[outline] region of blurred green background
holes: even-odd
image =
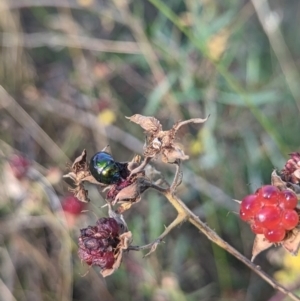
[[[116,161],[128,161],[136,154],[141,154],[144,137],[143,129],[124,118],[137,113],[158,118],[167,130],[175,121],[211,115],[206,124],[184,127],[178,138],[191,160],[184,162],[184,177],[177,193],[187,205],[224,239],[250,259],[254,236],[247,225],[240,221],[236,212],[238,208],[233,199],[240,199],[263,184],[269,183],[272,170],[282,168],[290,152],[299,150],[300,78],[299,74],[300,46],[300,1],[228,0],[219,1],[199,0],[140,1],[120,0],[1,0],[0,5],[0,178],[0,300],[104,300],[190,301],[203,300],[245,300],[249,301],[282,300],[281,296],[236,259],[209,241],[192,226],[186,223],[171,233],[152,255],[144,258],[142,252],[131,252],[125,255],[120,270],[104,280],[96,268],[89,268],[78,260],[76,243],[80,229],[95,223],[96,219],[107,214],[103,198],[93,186],[89,187],[90,202],[81,215],[64,214],[61,206],[69,194],[66,183],[61,178],[66,171],[66,163],[73,161],[85,147],[89,157],[109,144]],[[176,215],[166,200],[152,190],[124,216],[133,234],[135,244],[146,244],[157,237]],[[298,257],[287,259],[278,247],[259,255],[255,262],[289,287],[297,288],[300,282]],[[174,168],[154,160],[153,165],[162,172],[166,180],[171,181]],[[14,168],[24,168],[22,161],[13,159],[15,154],[27,158],[25,172],[16,177]],[[12,160],[22,166],[11,165]]]

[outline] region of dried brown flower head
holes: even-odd
[[[101,270],[101,274],[105,277],[112,274],[115,270],[119,268],[122,259],[123,251],[127,249],[131,241],[132,237],[131,232],[127,231],[127,226],[115,218],[110,217],[108,218],[101,218],[97,221],[95,226],[88,226],[87,228],[81,229],[81,235],[78,241],[79,247],[78,254],[79,258],[90,266],[94,265],[99,266]]]

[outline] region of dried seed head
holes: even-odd
[[[146,139],[146,143],[144,147],[144,156],[149,158],[153,158],[161,153],[163,162],[169,163],[173,163],[178,160],[184,160],[188,159],[188,157],[181,148],[176,145],[175,140],[177,131],[184,125],[191,123],[204,123],[207,119],[203,119],[197,118],[175,123],[171,129],[167,131],[163,131],[161,125],[159,121],[153,117],[144,116],[137,114],[128,118],[129,120],[138,124],[145,130],[147,136]]]
[[[294,184],[299,184],[300,182],[300,153],[298,152],[294,152],[290,154],[290,158],[286,163],[284,167],[281,172],[282,177],[284,181],[293,183]]]
[[[97,221],[95,226],[89,226],[86,228],[80,230],[81,234],[78,241],[79,246],[78,255],[80,259],[90,265],[95,265],[100,267],[102,275],[105,277],[111,274],[119,267],[122,258],[123,250],[127,249],[131,241],[131,232],[122,233],[118,223],[114,218],[101,218]]]

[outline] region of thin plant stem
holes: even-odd
[[[178,179],[181,173],[180,164],[176,164],[176,172],[174,178],[173,183],[170,188],[162,189],[158,189],[159,192],[164,195],[171,204],[176,210],[178,214],[176,218],[165,230],[157,239],[150,243],[141,247],[137,246],[131,246],[128,250],[142,250],[146,249],[151,248],[150,252],[147,255],[155,251],[157,246],[168,233],[174,228],[184,221],[187,221],[193,225],[203,233],[207,238],[232,255],[242,262],[269,284],[275,289],[290,297],[291,299],[296,301],[300,301],[300,298],[280,284],[267,274],[258,266],[244,256],[233,247],[224,240],[214,231],[205,223],[198,218],[183,202],[175,193],[175,190],[178,185]],[[156,189],[155,185],[148,185],[153,188]]]
[[[179,225],[186,220],[187,216],[183,213],[179,213],[176,218],[170,225],[166,227],[164,232],[156,239],[152,242],[148,244],[141,246],[131,246],[127,249],[129,250],[133,250],[138,251],[147,249],[151,248],[150,252],[145,255],[146,256],[152,253],[156,248],[158,244],[162,242],[163,238],[169,234],[171,230],[178,226]]]

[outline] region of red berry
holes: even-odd
[[[257,196],[266,199],[268,199],[273,198],[277,196],[279,192],[279,190],[276,186],[270,185],[266,185],[261,187],[257,190],[256,190],[255,194],[259,195]]]
[[[240,210],[240,215],[241,219],[247,221],[254,217],[254,216],[258,211],[261,207],[260,203],[258,199],[257,195],[252,194],[247,196],[242,200]]]
[[[83,209],[84,209],[85,205],[84,203],[79,201],[78,199],[73,196],[68,196],[64,198],[62,205],[63,210],[66,212],[70,213],[74,215],[79,215]]]
[[[290,209],[284,210],[281,220],[283,226],[286,230],[290,230],[294,228],[298,225],[299,219],[299,217],[296,211]]]
[[[294,209],[297,205],[298,202],[296,194],[292,191],[287,189],[286,190],[282,190],[280,193],[279,200],[279,206],[283,209]]]
[[[265,238],[270,242],[278,242],[282,241],[285,237],[286,233],[285,229],[281,228],[275,228],[273,229],[265,229],[264,232]]]
[[[258,224],[254,222],[255,223],[252,223],[250,227],[251,227],[252,232],[254,232],[256,234],[263,234],[264,228],[259,225]]]
[[[272,229],[278,226],[281,220],[281,210],[277,207],[262,207],[258,212],[255,217],[255,221],[258,225],[263,227],[265,228]]]
[[[23,178],[26,174],[30,165],[30,162],[24,157],[20,155],[14,155],[10,158],[9,163],[11,168],[14,176],[18,179],[19,179]]]
[[[103,260],[104,266],[103,268],[107,269],[111,269],[115,261],[114,254],[112,251],[111,252],[107,252],[103,254]]]
[[[275,207],[278,206],[279,202],[278,194],[274,194],[274,195],[267,199],[262,199],[261,203],[263,207],[264,206],[271,206]]]

